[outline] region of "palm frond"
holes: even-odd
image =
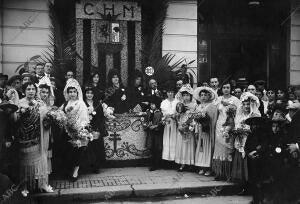
[[[42,59],[44,62],[52,62],[54,69],[54,74],[58,79],[63,80],[62,74],[69,68],[75,66],[76,47],[75,34],[75,25],[68,26],[72,28],[65,28],[68,27],[63,25],[68,20],[60,15],[59,16],[60,8],[55,3],[55,5],[50,1],[48,2],[49,12],[49,16],[51,24],[49,27],[49,33],[48,38],[49,36],[48,42],[51,47],[49,47],[42,52]],[[71,29],[67,31],[66,29]]]

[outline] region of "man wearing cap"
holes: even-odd
[[[33,75],[28,72],[24,72],[21,76],[22,78],[22,85],[23,85],[28,82],[31,82],[32,80]]]

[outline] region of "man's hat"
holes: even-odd
[[[262,117],[252,117],[250,118],[249,118],[245,120],[245,124],[250,125],[250,126],[253,125],[261,125],[261,126],[267,123],[267,119],[266,119]]]
[[[0,109],[5,110],[10,109],[9,113],[12,113],[18,110],[18,106],[15,105],[7,102],[8,101],[2,101],[4,102],[0,103]]]

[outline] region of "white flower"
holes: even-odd
[[[108,105],[104,103],[102,105],[103,109],[107,109],[108,107]]]
[[[126,90],[123,88],[120,90],[124,92]]]
[[[93,110],[92,115],[96,115],[96,111],[94,111]]]
[[[139,88],[137,89],[141,91],[141,87],[137,87]]]
[[[144,93],[142,92],[141,91],[141,95],[144,96]]]

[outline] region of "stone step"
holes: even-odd
[[[85,201],[107,201],[125,198],[154,197],[159,197],[173,195],[190,195],[194,194],[204,196],[235,195],[238,191],[238,187],[232,183],[221,181],[215,181],[213,177],[201,176],[193,172],[178,172],[174,170],[160,170],[149,172],[147,167],[139,167],[135,168],[117,168],[105,169],[98,174],[82,175],[76,182],[72,182],[62,179],[51,180],[51,185],[56,189],[54,193],[47,193],[37,194],[30,196],[31,203],[73,203]]]
[[[204,197],[211,196],[215,197],[216,196],[232,195],[236,194],[238,188],[231,184],[218,184],[218,183],[206,185],[200,184],[192,184],[186,183],[184,184],[175,184],[171,186],[166,186],[159,184],[126,185],[122,186],[97,187],[91,188],[64,189],[54,193],[45,193],[32,196],[30,199],[39,203],[60,203],[64,202],[68,203],[97,200],[98,201],[106,201],[120,199],[124,198],[149,197],[160,197],[174,195],[185,195],[183,194],[192,195],[201,195]]]

